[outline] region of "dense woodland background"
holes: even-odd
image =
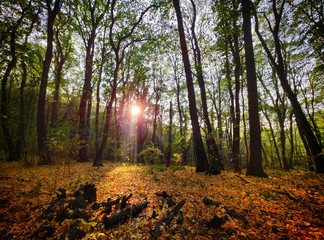
[[[307,0],[211,1],[206,0],[168,1],[152,1],[80,0],[76,1],[50,0],[29,1],[25,0],[9,1],[2,0],[0,6],[0,27],[1,125],[0,138],[1,158],[10,161],[20,161],[28,165],[94,161],[93,165],[101,165],[103,159],[117,162],[195,165],[196,171],[217,174],[223,169],[247,170],[247,175],[266,176],[262,168],[283,169],[301,168],[324,173],[323,151],[324,111],[323,91],[324,53],[324,8],[322,0]],[[138,105],[140,112],[132,116],[131,108]]]

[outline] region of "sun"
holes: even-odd
[[[140,108],[137,106],[132,106],[131,111],[131,112],[133,116],[137,116],[140,112]]]

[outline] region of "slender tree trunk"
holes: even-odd
[[[241,171],[240,162],[240,101],[239,97],[240,93],[240,75],[241,67],[240,52],[238,38],[238,34],[234,33],[233,38],[234,46],[231,46],[231,50],[234,58],[235,66],[234,72],[235,82],[235,111],[233,123],[233,145],[232,149],[233,155],[233,161],[234,169],[237,173]],[[234,28],[237,28],[236,24],[235,22]]]
[[[181,107],[180,98],[180,84],[178,79],[175,75],[176,85],[176,93],[177,107],[179,115],[180,131],[180,136],[181,140],[180,140],[182,156],[182,164],[187,164],[187,150],[185,146],[186,142],[184,131],[183,122],[183,115]]]
[[[96,154],[93,162],[93,166],[98,166],[102,165],[101,161],[104,151],[106,147],[107,141],[109,134],[109,127],[110,119],[112,118],[113,108],[113,102],[114,102],[116,98],[117,88],[117,83],[118,73],[120,66],[120,62],[117,58],[116,63],[115,69],[114,71],[113,84],[111,96],[106,106],[106,115],[104,127],[102,140],[99,148]]]
[[[100,104],[100,87],[102,75],[102,71],[103,65],[101,65],[100,68],[99,72],[99,76],[97,84],[96,93],[96,105],[95,122],[95,147],[97,153],[99,146],[99,122]]]
[[[158,92],[157,94],[157,90],[155,90],[156,94],[154,109],[154,116],[153,125],[152,142],[154,147],[156,144],[156,136],[157,122],[157,118],[159,111],[159,104],[158,104],[160,97]]]
[[[191,70],[188,52],[184,30],[181,12],[180,7],[179,0],[173,0],[173,3],[176,13],[178,25],[178,30],[182,55],[186,78],[188,94],[190,113],[193,135],[194,149],[196,165],[196,172],[205,172],[208,168],[208,163],[201,135],[197,112],[195,95]]]
[[[61,78],[64,64],[66,59],[63,54],[62,49],[60,49],[57,57],[58,59],[58,64],[55,76],[55,85],[53,101],[51,119],[51,127],[55,128],[57,120],[58,116],[58,112],[59,96],[59,91],[61,83]],[[59,41],[59,39],[56,40]]]
[[[23,59],[22,64],[22,70],[23,70],[21,83],[19,91],[19,100],[20,104],[19,109],[20,107],[19,115],[18,138],[16,144],[16,159],[19,160],[23,157],[20,154],[25,153],[26,149],[25,138],[25,127],[26,129],[25,122],[25,89],[27,81],[27,66]]]
[[[171,162],[172,152],[172,122],[173,116],[172,101],[170,101],[169,118],[169,124],[168,141],[168,149],[166,159],[166,167],[169,167]]]
[[[250,0],[242,0],[243,29],[244,35],[245,57],[246,69],[246,73],[248,92],[249,117],[250,135],[250,157],[247,170],[246,175],[251,175],[261,177],[267,177],[266,173],[263,171],[262,164],[261,141],[260,121],[259,116],[258,99],[257,82],[256,77],[255,62],[254,58],[252,37],[251,30],[250,7]]]
[[[246,155],[245,158],[246,162],[245,166],[247,165],[249,157],[249,148],[247,138],[247,131],[245,115],[245,103],[243,93],[243,86],[241,91],[242,103],[242,113],[243,129],[244,143],[246,151]]]
[[[272,123],[266,111],[264,109],[263,113],[265,117],[268,122],[269,125],[272,138],[272,142],[274,143],[274,146],[278,160],[280,167],[280,168],[284,168],[283,167],[281,159],[279,150],[275,136],[274,131],[272,125]]]
[[[289,164],[289,168],[291,169],[293,168],[293,164],[294,150],[295,149],[294,144],[293,127],[293,112],[292,110],[289,116],[289,121],[290,125],[289,129],[290,137],[290,149]]]
[[[92,25],[91,33],[86,45],[85,71],[84,79],[84,83],[82,95],[79,108],[79,136],[80,146],[78,158],[78,162],[84,162],[88,161],[87,153],[89,134],[89,127],[87,113],[87,106],[89,107],[89,100],[91,103],[91,93],[92,89],[91,88],[91,84],[93,69],[93,61],[94,47],[96,35],[96,30],[100,21],[103,17],[103,14],[101,14]],[[88,112],[92,108],[88,109]],[[94,9],[91,10],[94,11]]]
[[[194,14],[193,21],[191,28],[191,32],[193,37],[194,45],[194,49],[195,65],[197,73],[197,78],[200,89],[200,93],[204,118],[207,129],[206,141],[208,150],[209,168],[208,172],[216,175],[220,173],[223,168],[220,155],[213,135],[213,132],[209,117],[207,105],[207,99],[206,95],[205,82],[203,76],[203,72],[202,65],[200,48],[198,42],[195,31],[196,11],[196,6],[193,0],[190,0],[193,6],[193,10]]]
[[[37,127],[38,145],[38,149],[40,157],[40,164],[48,164],[51,162],[50,157],[46,152],[46,137],[47,133],[46,124],[45,112],[46,104],[46,93],[48,81],[48,76],[51,62],[53,55],[53,45],[54,33],[53,28],[55,19],[57,15],[60,10],[60,0],[55,0],[53,11],[51,8],[50,3],[47,3],[48,16],[47,27],[47,46],[46,51],[45,58],[43,62],[43,68],[41,76],[39,93],[38,97],[37,120]]]

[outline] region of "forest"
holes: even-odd
[[[0,238],[7,239],[282,239],[324,239],[324,150],[324,2],[319,0],[181,0],[2,0],[0,4],[0,126]]]

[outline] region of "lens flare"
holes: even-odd
[[[137,116],[140,112],[140,108],[138,106],[134,106],[131,108],[131,112],[133,116]]]

